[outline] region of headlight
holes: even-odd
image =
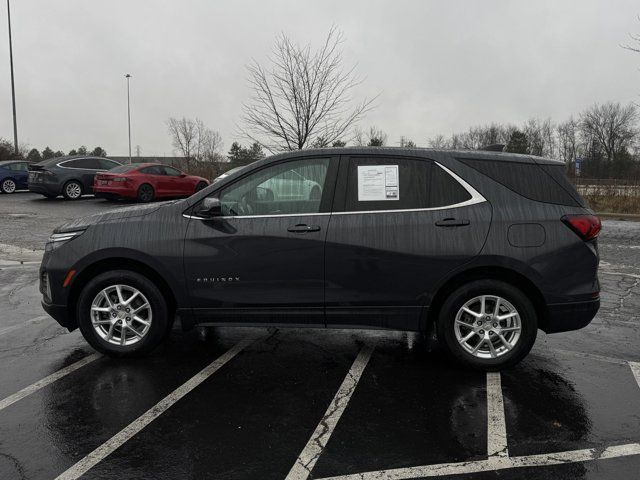
[[[45,251],[50,251],[54,250],[69,241],[81,235],[85,231],[83,230],[79,231],[75,231],[62,233],[55,233],[50,236],[45,246]]]

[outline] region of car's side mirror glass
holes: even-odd
[[[203,200],[200,207],[197,211],[198,216],[206,218],[210,218],[222,215],[222,208],[221,203],[219,199],[215,197],[208,197]]]

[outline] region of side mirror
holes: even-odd
[[[187,174],[183,173],[182,172],[179,176],[179,178],[183,178],[187,177]]]
[[[203,200],[200,208],[196,212],[197,215],[204,218],[214,218],[212,217],[222,216],[222,208],[221,203],[219,199],[214,197],[208,197]]]

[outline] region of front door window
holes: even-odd
[[[330,158],[297,160],[269,167],[243,178],[221,192],[219,197],[222,205],[223,216],[286,215],[319,213],[321,209],[322,194],[324,190]]]

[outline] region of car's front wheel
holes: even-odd
[[[1,187],[2,193],[8,194],[13,193],[14,193],[16,189],[16,184],[14,180],[12,179],[6,179],[2,181]]]
[[[108,355],[120,357],[145,355],[158,346],[169,329],[170,322],[167,304],[162,294],[155,284],[146,277],[135,272],[124,270],[115,270],[100,274],[87,283],[80,295],[77,308],[78,325],[85,339],[97,350]]]
[[[195,190],[196,193],[207,187],[208,185],[206,182],[202,181],[196,185]]]
[[[448,296],[441,309],[437,323],[438,338],[443,341],[448,350],[461,362],[472,367],[485,370],[497,370],[515,365],[529,353],[536,339],[538,324],[536,312],[529,298],[519,289],[502,281],[492,280],[477,280],[457,289]]]

